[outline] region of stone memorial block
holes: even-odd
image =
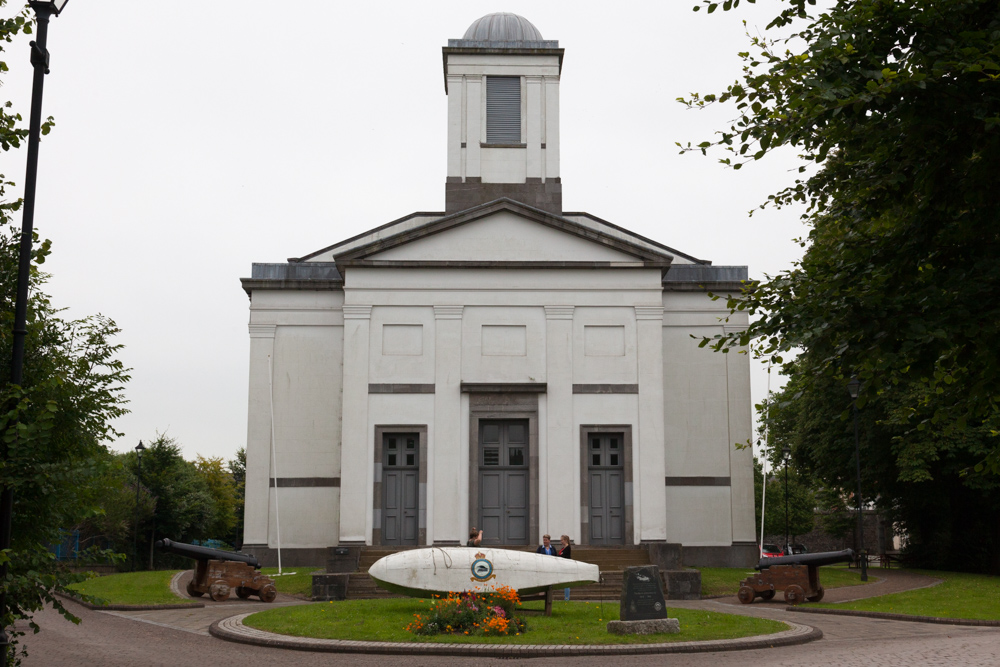
[[[667,611],[658,567],[654,565],[649,566],[627,567],[624,572],[623,583],[621,595],[620,617],[621,621],[631,621],[661,619],[667,618]]]

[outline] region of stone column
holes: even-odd
[[[640,541],[664,541],[666,537],[666,509],[665,472],[663,351],[662,329],[663,325],[663,306],[636,306],[637,338],[639,419],[637,444],[635,450],[634,522],[638,532]]]
[[[434,306],[435,322],[435,382],[433,439],[428,446],[428,488],[432,490],[428,495],[428,524],[430,531],[427,539],[436,545],[462,545],[468,526],[461,525],[462,509],[467,503],[468,488],[461,487],[463,457],[461,395],[462,323],[463,306]]]
[[[273,359],[276,324],[251,324],[249,325],[250,347],[248,415],[246,470],[246,494],[243,541],[247,545],[263,546],[268,543],[270,476],[271,428],[269,359]]]
[[[756,542],[755,530],[752,449],[748,447],[741,449],[734,447],[735,443],[747,443],[752,437],[751,399],[750,392],[750,362],[748,354],[738,354],[734,351],[726,355],[729,426],[729,445],[732,515],[732,542]],[[746,327],[725,325],[724,330],[726,334],[742,331]]]
[[[545,450],[540,453],[540,460],[545,462],[544,469],[539,471],[541,495],[539,501],[539,515],[544,523],[539,527],[542,533],[549,532],[555,535],[574,530],[578,533],[581,523],[577,514],[579,493],[576,484],[579,479],[579,436],[574,432],[573,399],[573,306],[546,306],[546,393],[545,423],[540,425],[545,432]],[[531,538],[540,541],[541,535],[535,535]],[[572,539],[581,540],[579,533]]]
[[[372,531],[373,503],[374,447],[373,436],[368,427],[369,350],[371,305],[343,305],[344,323],[343,405],[341,463],[340,544],[359,544],[368,543]]]

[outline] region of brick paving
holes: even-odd
[[[430,647],[415,649],[410,645],[406,656],[366,653],[331,654],[227,642],[207,636],[209,625],[218,621],[218,627],[237,627],[236,618],[265,607],[261,602],[229,601],[196,609],[132,612],[90,611],[70,602],[74,612],[84,620],[79,626],[64,621],[50,609],[36,616],[43,632],[21,638],[31,653],[24,663],[28,667],[47,665],[175,667],[179,664],[254,667],[274,664],[311,666],[404,664],[409,667],[468,664],[472,655],[429,655]],[[823,667],[958,665],[965,667],[995,667],[1000,664],[1000,628],[936,625],[880,619],[787,612],[782,604],[733,605],[723,600],[670,601],[670,606],[751,615],[796,623],[798,628],[813,626],[822,631],[824,638],[801,645],[774,646],[763,637],[757,648],[722,652],[707,644],[702,647],[710,652],[664,655],[629,654],[628,661],[637,666],[670,664],[685,667],[744,667],[748,664],[793,664]],[[568,646],[547,649],[530,655],[546,656],[562,647],[567,652],[561,657],[532,657],[532,665],[606,666],[610,650],[604,648],[599,655],[581,655],[581,648]],[[885,583],[853,588],[877,595],[925,582],[901,578],[885,574]],[[520,657],[512,647],[504,647],[504,655],[497,658],[475,653],[476,664],[489,664]],[[305,648],[310,641],[282,637],[283,641]],[[351,649],[365,651],[365,643],[355,642]],[[302,604],[293,599],[274,604]],[[809,631],[794,628],[791,633]]]

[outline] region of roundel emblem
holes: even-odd
[[[471,566],[471,570],[474,580],[479,581],[486,581],[492,578],[493,574],[493,565],[491,561],[483,557],[475,560]]]

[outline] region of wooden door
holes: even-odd
[[[596,433],[589,436],[588,458],[589,490],[589,524],[590,528],[589,545],[624,545],[624,439],[622,433]]]
[[[483,531],[483,544],[494,545],[529,544],[529,487],[528,420],[481,420],[480,424],[479,443],[479,479],[480,499],[479,526]]]

